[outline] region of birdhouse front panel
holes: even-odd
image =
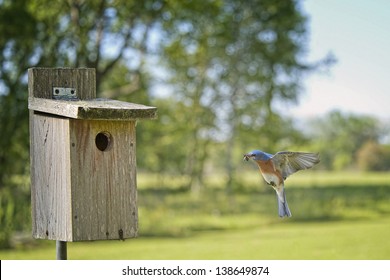
[[[135,121],[76,120],[70,120],[70,145],[71,187],[73,239],[78,240],[121,239],[136,237],[138,226],[136,179],[136,164]]]
[[[32,187],[33,235],[36,238],[67,241],[121,239],[136,237],[138,229],[137,196],[136,190],[135,121],[80,120],[35,113],[32,117],[32,140],[31,144],[32,166]]]

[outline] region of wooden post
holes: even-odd
[[[142,105],[103,99],[96,99],[95,69],[68,69],[34,68],[29,70],[30,145],[31,163],[31,187],[33,234],[35,238],[57,240],[57,258],[66,258],[66,241],[122,239],[136,237],[138,230],[138,218],[136,176],[136,144],[135,129],[136,121],[140,119],[151,119],[156,117],[156,108]]]

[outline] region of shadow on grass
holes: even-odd
[[[319,222],[323,221],[352,220],[372,218],[390,214],[390,190],[389,186],[343,186],[338,186],[314,188],[293,188],[287,193],[290,202],[295,209],[296,214],[295,221],[312,221]]]
[[[193,195],[187,188],[182,186],[167,188],[150,187],[138,190],[139,208],[140,238],[187,238],[203,232],[211,231],[215,232],[251,229],[258,227],[264,227],[284,223],[322,223],[342,221],[353,221],[390,217],[390,185],[380,185],[354,186],[341,184],[329,186],[323,185],[315,187],[286,187],[287,198],[293,217],[288,218],[278,218],[276,196],[272,187],[255,185],[243,187],[237,184],[231,192],[227,192],[222,188],[205,187],[200,193]],[[31,246],[37,246],[33,242]],[[18,244],[24,243],[19,240]]]
[[[236,188],[233,192],[228,193],[222,189],[205,189],[199,194],[194,196],[184,188],[172,189],[156,189],[140,190],[139,195],[140,217],[140,237],[187,237],[205,231],[218,231],[251,228],[258,226],[279,223],[293,223],[326,222],[369,219],[377,218],[390,215],[390,187],[381,185],[363,186],[351,186],[335,185],[310,188],[306,187],[302,188],[296,187],[286,189],[287,199],[294,217],[282,219],[278,217],[276,195],[270,187],[247,189]]]

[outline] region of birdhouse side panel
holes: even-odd
[[[69,142],[69,120],[63,118],[31,113],[30,120],[30,133],[31,141],[30,145],[31,153],[31,190],[32,212],[32,230],[34,238],[57,240],[71,241],[71,210],[70,187],[70,165]]]
[[[74,241],[88,240],[121,239],[136,237],[138,229],[138,219],[136,186],[135,121],[75,120],[71,120],[71,163],[72,197],[73,210],[72,215],[73,235]]]

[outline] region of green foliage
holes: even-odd
[[[1,227],[0,236],[0,248],[8,248],[12,247],[12,235],[14,231],[22,232],[30,229],[31,222],[30,197],[29,180],[24,176],[13,176],[11,182],[7,182],[9,187],[0,188],[0,223]]]
[[[28,175],[29,169],[29,152],[27,94],[27,69],[34,66],[45,67],[96,67],[97,81],[98,90],[103,81],[115,68],[115,73],[121,75],[126,70],[128,80],[115,81],[119,83],[130,82],[136,77],[140,80],[148,80],[139,75],[142,64],[138,63],[127,64],[126,60],[136,57],[145,52],[146,41],[150,28],[159,17],[161,8],[156,1],[108,1],[104,0],[82,1],[73,0],[65,1],[35,0],[31,1],[0,1],[0,31],[2,35],[0,39],[0,130],[4,137],[0,137],[0,190],[4,196],[1,205],[2,209],[6,209],[20,201],[25,202],[21,185],[12,185],[14,179]],[[4,213],[17,213],[7,210],[2,211],[2,218],[0,224],[5,236],[10,236],[10,230],[17,230],[21,221]],[[23,215],[30,216],[27,202],[20,210]],[[145,91],[146,83],[138,91]],[[11,193],[16,196],[7,195]]]
[[[296,101],[300,93],[300,84],[302,75],[315,69],[314,65],[303,62],[306,39],[306,19],[300,11],[297,3],[293,1],[267,1],[252,0],[243,2],[231,1],[208,1],[206,6],[187,2],[174,2],[174,21],[169,22],[169,32],[165,41],[164,60],[170,71],[170,82],[175,92],[175,97],[190,105],[192,117],[188,123],[189,131],[193,136],[190,146],[191,152],[188,158],[189,173],[192,178],[201,181],[205,170],[204,160],[210,156],[212,147],[211,142],[217,140],[224,142],[225,149],[222,153],[225,164],[225,171],[228,175],[228,187],[231,188],[236,168],[235,150],[244,148],[241,142],[246,141],[264,148],[275,146],[280,133],[292,130],[286,121],[275,115],[272,106],[277,99],[292,102]],[[298,133],[294,133],[280,140],[293,140]]]
[[[8,128],[1,131],[12,132],[19,126],[21,135],[3,140],[4,152],[15,143],[21,143],[21,149],[16,149],[24,154],[20,161],[8,153],[3,152],[0,156],[2,166],[9,167],[12,172],[1,172],[0,181],[7,174],[11,174],[22,161],[26,162],[27,138],[26,82],[25,75],[27,67],[37,66],[94,67],[97,71],[97,87],[102,91],[102,95],[127,100],[150,100],[151,75],[156,74],[146,65],[157,59],[165,65],[165,71],[170,71],[175,103],[185,105],[191,113],[191,118],[187,118],[187,129],[183,133],[191,136],[187,143],[186,170],[201,181],[206,159],[210,156],[211,143],[217,138],[230,139],[227,150],[235,149],[241,125],[267,124],[272,113],[271,105],[274,99],[296,100],[299,93],[300,76],[312,67],[303,63],[301,57],[304,51],[306,22],[296,2],[276,3],[272,1],[251,0],[240,3],[233,1],[211,1],[199,3],[195,1],[110,1],[103,0],[85,1],[62,1],[37,0],[33,1],[3,1],[0,5],[1,10],[0,31],[7,36],[2,36],[0,58],[2,66],[1,77],[3,83],[0,87],[1,92],[2,124],[7,124]],[[155,131],[156,135],[144,136],[150,139],[157,137],[162,131]],[[21,15],[24,19],[23,23],[13,20]],[[228,161],[232,163],[232,157],[228,155]],[[14,110],[14,114],[10,114],[9,110]]]
[[[314,135],[313,148],[321,154],[321,165],[329,169],[340,170],[350,167],[356,167],[356,163],[357,159],[356,154],[361,147],[368,141],[378,141],[383,134],[379,121],[372,117],[368,116],[363,116],[351,114],[344,114],[339,111],[333,111],[323,118],[318,118],[311,122],[311,126]]]
[[[382,145],[374,141],[368,141],[363,144],[361,148],[357,152],[357,163],[360,169],[366,171],[386,171],[390,170],[390,147]]]
[[[197,190],[203,188],[205,175],[218,167],[225,170],[227,187],[230,191],[234,188],[238,157],[251,146],[270,148],[280,145],[284,147],[292,143],[305,143],[305,138],[291,126],[292,122],[273,113],[273,103],[278,100],[294,102],[299,98],[302,76],[315,69],[315,65],[305,63],[304,58],[306,41],[306,19],[296,1],[274,1],[266,0],[230,1],[131,0],[53,1],[49,0],[19,1],[0,1],[0,80],[0,130],[5,137],[0,137],[0,189],[11,188],[11,181],[22,176],[28,176],[28,123],[26,70],[30,67],[96,67],[98,92],[100,96],[155,105],[159,107],[159,121],[143,123],[137,127],[138,155],[139,169],[160,173],[185,174],[189,178],[187,187]],[[169,93],[167,98],[155,91],[161,83]],[[6,203],[14,203],[20,199],[16,196]]]
[[[156,172],[162,174],[173,174],[178,176],[186,173],[186,158],[189,152],[188,143],[192,141],[192,136],[188,131],[188,120],[191,116],[190,112],[190,108],[183,103],[172,98],[167,99],[157,99],[152,103],[159,108],[159,119],[155,121],[144,122],[137,126],[137,140],[139,144],[137,148],[137,162],[142,170],[150,172]]]

